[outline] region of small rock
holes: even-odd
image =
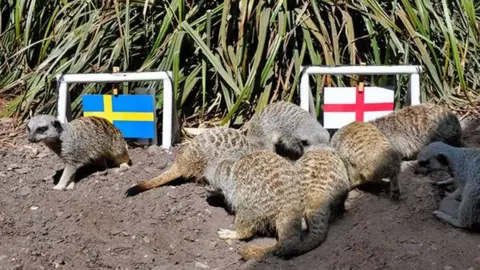
[[[162,160],[158,160],[156,163],[156,167],[159,169],[163,169],[166,168],[168,164],[168,160],[166,159],[160,159]]]
[[[468,267],[470,268],[467,268],[467,270],[476,270],[472,267]]]
[[[26,167],[21,168],[16,170],[15,171],[21,174],[25,174],[30,171],[30,168]]]
[[[214,250],[216,248],[217,244],[217,242],[216,241],[212,241],[209,245],[210,250]]]
[[[31,192],[31,188],[29,187],[23,186],[25,187],[20,188],[19,193],[22,196],[28,196]]]
[[[208,269],[209,267],[208,265],[200,263],[201,262],[195,262],[195,268],[197,268]]]
[[[42,159],[48,156],[49,154],[49,152],[45,151],[42,152],[37,155],[37,158]]]
[[[60,266],[65,264],[65,263],[63,260],[59,262],[58,261],[54,261],[54,262],[53,265],[54,263],[54,268],[60,268]]]
[[[34,210],[32,211],[39,209],[39,207],[37,206],[32,206],[31,205],[30,210]]]
[[[190,235],[186,235],[184,238],[184,240],[191,242],[194,242],[195,241],[194,237]]]
[[[146,236],[143,237],[144,242],[149,243],[151,242],[150,238]]]
[[[444,270],[453,270],[453,267],[448,265],[444,267]]]
[[[8,257],[5,255],[0,255],[0,261],[5,259],[6,258]]]
[[[16,164],[11,164],[7,169],[7,171],[12,171],[12,170],[20,168],[21,167]]]
[[[161,148],[157,145],[152,145],[148,147],[147,152],[150,155],[154,155],[161,151]]]
[[[104,170],[102,171],[98,171],[94,174],[97,176],[104,176],[108,174],[108,170]]]

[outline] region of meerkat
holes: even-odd
[[[251,118],[246,124],[244,128],[246,132],[247,136],[256,138],[263,143],[265,149],[268,149],[290,159],[295,160],[302,156],[304,149],[312,145],[324,143],[328,143],[330,139],[330,135],[326,129],[309,113],[297,105],[288,102],[280,101],[269,105]]]
[[[103,118],[91,116],[78,118],[68,123],[63,124],[56,119],[56,117],[49,115],[41,114],[32,117],[27,124],[28,141],[32,143],[42,142],[58,156],[66,164],[62,175],[59,182],[52,188],[56,190],[73,189],[75,185],[75,181],[74,177],[77,170],[85,165],[98,164],[105,164],[109,161],[113,161],[117,167],[117,172],[127,170],[131,161],[129,156],[127,143],[119,130],[107,120]]]
[[[248,153],[258,147],[256,142],[248,140],[249,139],[237,130],[230,128],[212,128],[196,136],[192,140],[181,145],[179,153],[171,167],[156,177],[150,180],[141,182],[130,188],[126,192],[126,196],[133,196],[145,191],[151,189],[164,185],[178,178],[190,178],[198,181],[204,179],[203,175],[205,168],[209,162],[213,162],[216,159],[231,157],[232,158],[238,157]]]
[[[367,122],[353,122],[342,127],[332,136],[331,145],[337,150],[347,169],[352,189],[367,183],[381,183],[383,179],[388,178],[390,181],[390,194],[393,200],[399,200],[401,195],[401,190],[398,178],[401,168],[401,156],[389,142],[383,133],[379,131],[376,127]]]
[[[442,106],[430,103],[425,103],[417,105],[409,106],[393,112],[385,116],[369,121],[372,124],[378,128],[387,138],[395,149],[402,155],[402,159],[407,160],[414,160],[420,151],[430,143],[436,141],[441,141],[454,146],[460,147],[464,146],[462,139],[462,131],[458,117],[450,110]]]
[[[453,177],[450,180],[455,182],[457,188],[453,193],[448,193],[446,198],[461,202],[458,206],[458,213],[452,214],[445,211],[441,208],[432,212],[436,217],[458,228],[473,229],[477,230],[480,229],[480,167],[477,165],[480,164],[480,148],[461,148],[452,146],[442,142],[433,142],[423,149],[418,155],[417,160],[419,166],[418,171],[425,174],[435,171],[444,171],[448,173]]]
[[[308,230],[319,235],[319,238],[310,238],[316,241],[309,244],[318,245],[323,242],[327,235],[330,223],[343,216],[345,209],[345,202],[348,196],[350,189],[350,184],[347,170],[341,158],[333,147],[325,144],[310,149],[295,163],[300,179],[301,186],[304,193],[304,216]]]
[[[227,239],[248,240],[252,238],[258,233],[267,233],[274,229],[276,233],[277,242],[272,245],[260,245],[248,244],[242,247],[240,253],[245,261],[252,259],[261,260],[266,256],[270,254],[286,258],[303,254],[313,249],[321,243],[325,237],[324,230],[324,219],[328,218],[324,208],[329,207],[319,202],[309,204],[307,221],[309,231],[306,235],[302,233],[302,219],[304,215],[304,201],[305,193],[301,184],[301,179],[294,165],[286,159],[275,153],[267,150],[259,150],[252,152],[237,159],[223,159],[209,165],[206,170],[205,177],[209,184],[210,189],[222,194],[224,197],[228,207],[235,215],[235,230],[221,229],[217,232],[220,239]]]

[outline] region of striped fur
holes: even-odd
[[[444,142],[453,146],[461,147],[464,146],[462,139],[462,131],[458,117],[451,111],[447,108],[430,103],[424,103],[419,105],[409,106],[391,113],[383,117],[370,121],[370,123],[377,127],[387,138],[391,144],[401,155],[403,159],[408,160],[415,159],[419,152],[430,143],[436,141]]]
[[[398,182],[398,177],[401,167],[401,158],[399,153],[390,144],[386,137],[376,127],[369,123],[363,122],[353,122],[338,130],[332,137],[331,145],[336,148],[346,167],[352,188],[369,182],[374,183],[382,182],[382,179],[389,178],[390,182],[390,191],[393,199],[400,199],[400,186]]]
[[[208,166],[205,175],[212,189],[223,194],[230,208],[235,214],[235,231],[225,230],[218,230],[219,237],[223,239],[235,239],[246,240],[258,233],[269,233],[274,228],[278,241],[273,245],[245,245],[240,252],[244,260],[255,259],[260,260],[270,254],[285,258],[301,255],[317,247],[325,238],[328,227],[328,220],[334,216],[329,214],[332,207],[335,213],[343,212],[343,202],[346,198],[349,186],[347,173],[340,158],[331,152],[307,152],[298,162],[299,168],[289,161],[270,151],[260,150],[246,155],[238,159],[226,159]],[[307,221],[309,232],[303,235],[301,222],[304,215]],[[326,184],[330,179],[339,182]],[[325,173],[321,170],[332,170]]]

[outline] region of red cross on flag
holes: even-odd
[[[364,87],[362,92],[356,87],[324,87],[324,105],[323,109],[324,113],[324,127],[331,129],[338,129],[354,121],[363,122],[369,121],[388,114],[393,111],[394,103],[394,93],[393,88],[371,87]]]

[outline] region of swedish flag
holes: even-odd
[[[120,95],[116,96],[108,95],[83,95],[82,98],[84,116],[96,116],[104,118],[109,121],[120,130],[125,138],[149,139],[153,139],[155,135],[155,123],[154,119],[155,107],[155,100],[153,95]]]

